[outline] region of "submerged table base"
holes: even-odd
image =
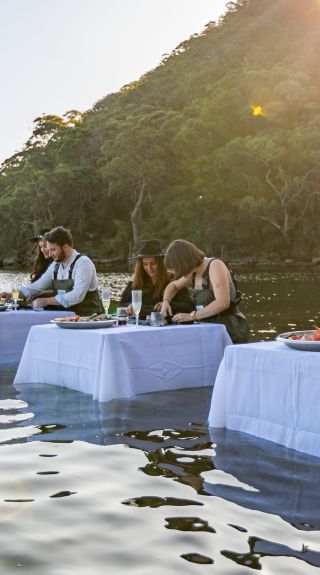
[[[320,456],[320,423],[319,412],[320,390],[320,352],[314,352],[293,350],[278,342],[260,342],[249,344],[232,346],[226,350],[224,358],[219,369],[214,388],[209,416],[209,426],[214,427],[223,427],[248,433],[312,455]]]
[[[45,383],[63,386],[90,394],[99,401],[108,401],[112,399],[129,397],[136,394],[173,389],[213,385],[225,348],[231,341],[223,325],[213,324],[195,324],[195,325],[155,327],[129,326],[93,330],[63,329],[53,325],[36,326],[31,329],[16,376],[14,383]]]
[[[36,325],[49,323],[52,318],[74,315],[74,313],[69,311],[41,311],[25,310],[11,311],[7,310],[0,313],[0,364],[15,363],[19,363],[27,337],[31,326]]]

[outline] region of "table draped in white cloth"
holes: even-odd
[[[0,364],[13,363],[19,363],[27,337],[31,326],[36,325],[49,323],[52,318],[74,315],[72,311],[41,311],[25,310],[11,311],[7,310],[0,313]]]
[[[213,385],[226,346],[232,343],[223,325],[203,324],[155,327],[139,326],[114,327],[101,329],[63,329],[53,325],[35,326],[30,331],[14,383],[45,383],[62,386],[91,394],[93,398],[103,402],[118,398],[124,398],[143,393],[173,389]]]
[[[319,414],[320,392],[320,353],[290,349],[280,342],[259,342],[257,343],[237,345],[227,348],[218,372],[213,392],[208,424],[212,427],[223,427],[248,433],[261,438],[267,439],[308,454],[320,456],[320,421]]]

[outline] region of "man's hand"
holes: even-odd
[[[33,309],[42,308],[46,307],[48,304],[48,298],[37,298],[32,301],[32,305]]]

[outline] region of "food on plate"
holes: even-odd
[[[320,327],[316,326],[316,329],[307,333],[300,335],[295,334],[289,335],[287,339],[293,340],[308,341],[320,341]]]
[[[106,316],[105,314],[102,314],[98,315],[93,316],[95,317],[88,316],[90,317],[81,316],[77,315],[64,317],[56,318],[53,320],[56,322],[89,322],[104,321],[106,320]]]

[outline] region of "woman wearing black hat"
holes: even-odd
[[[35,257],[32,271],[30,277],[31,283],[35,282],[38,279],[42,276],[52,262],[52,258],[50,258],[46,243],[44,239],[44,234],[50,230],[48,229],[42,229],[38,235],[32,238],[32,241],[36,242],[37,244],[35,252]]]
[[[129,315],[133,315],[131,303],[131,290],[142,290],[142,309],[140,313],[140,317],[144,317],[153,310],[160,310],[163,294],[166,287],[172,279],[164,265],[164,257],[159,240],[142,240],[139,246],[138,253],[129,259],[136,260],[134,272],[131,280],[127,285],[122,294],[120,304],[127,306]],[[191,292],[186,287],[178,293],[172,301],[171,305],[176,313],[183,312],[188,313],[194,309],[194,304]]]

